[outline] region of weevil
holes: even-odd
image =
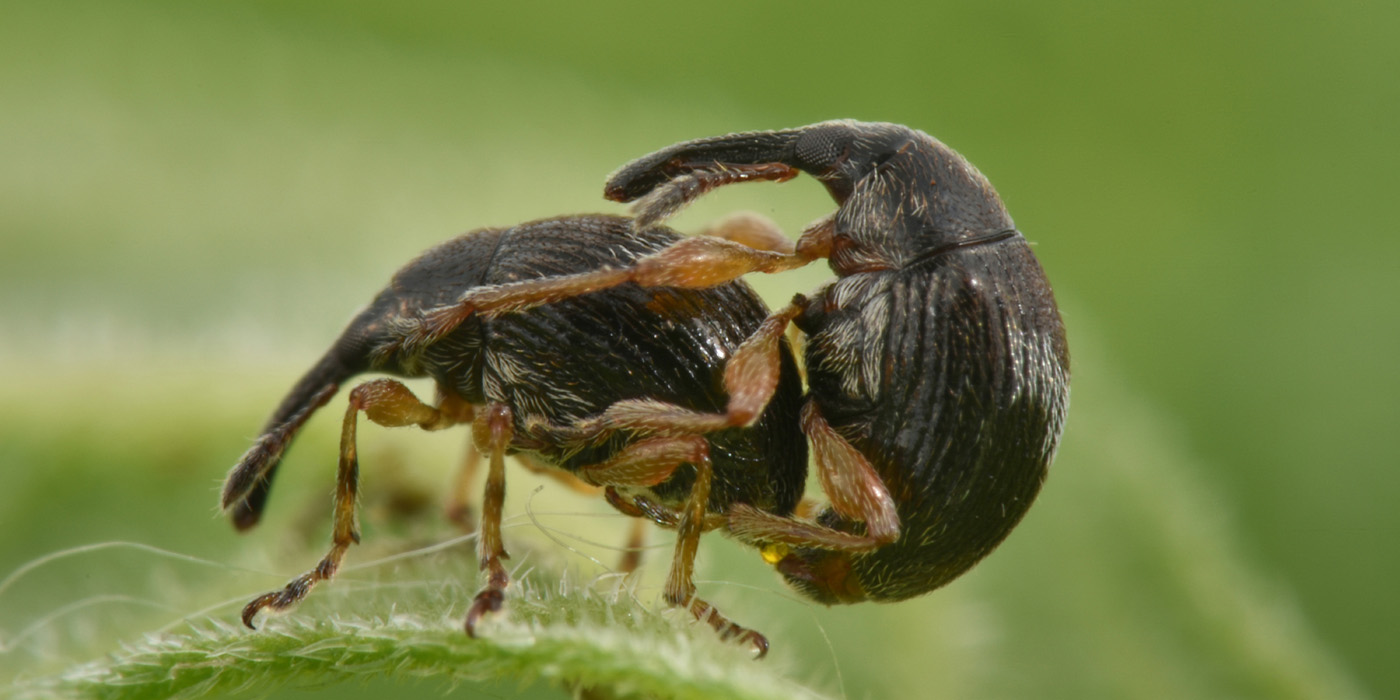
[[[351,377],[367,372],[435,381],[438,404],[425,404],[393,377],[368,381],[351,390],[342,430],[331,550],[312,570],[248,604],[241,617],[250,628],[258,611],[287,609],[336,573],[350,545],[360,540],[356,510],[358,475],[356,432],[359,412],[381,426],[416,426],[429,431],[470,423],[476,449],[489,456],[478,547],[485,582],[464,622],[472,636],[479,618],[501,607],[508,582],[501,529],[505,455],[514,453],[535,467],[572,475],[600,487],[617,509],[679,530],[665,591],[666,601],[687,608],[726,637],[752,643],[762,655],[768,648],[763,635],[733,623],[694,593],[693,564],[700,533],[725,525],[724,514],[740,506],[782,517],[792,514],[804,488],[808,457],[798,423],[802,382],[786,344],[764,354],[762,368],[748,371],[728,361],[763,322],[769,310],[747,285],[738,283],[697,290],[616,286],[505,315],[470,314],[450,332],[426,339],[419,332],[423,312],[449,303],[471,290],[592,270],[625,267],[680,240],[679,234],[659,226],[636,231],[628,218],[601,215],[558,218],[466,234],[430,249],[398,271],[385,289],[355,317],[322,358],[297,382],[266,423],[263,434],[228,474],[221,501],[240,531],[255,526],[263,513],[278,464],[297,431]],[[735,421],[720,413],[726,407],[725,376],[739,371],[757,372],[775,383],[762,389],[775,397],[758,412]]]
[[[442,334],[475,310],[527,308],[538,300],[627,282],[673,288],[707,288],[752,272],[779,273],[826,258],[837,278],[772,314],[737,355],[778,352],[773,340],[792,322],[804,334],[807,387],[801,419],[829,505],[812,520],[780,516],[742,505],[729,509],[726,526],[730,534],[757,547],[795,589],[824,604],[902,600],[932,591],[955,579],[991,552],[1015,528],[1040,490],[1062,434],[1068,403],[1069,356],[1064,327],[1044,272],[989,181],[958,153],[924,133],[898,124],[833,121],[787,130],[740,133],[680,143],[634,161],[609,177],[604,196],[619,202],[635,201],[635,226],[644,231],[717,186],[746,181],[782,181],[806,172],[823,184],[838,208],[806,229],[794,244],[775,232],[741,238],[691,237],[639,260],[628,269],[592,271],[541,285],[525,282],[465,297],[425,316],[426,335]],[[769,396],[751,387],[774,386],[775,376],[731,388],[728,411],[753,415]]]

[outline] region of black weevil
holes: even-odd
[[[754,544],[799,591],[824,604],[907,599],[946,585],[992,551],[1023,517],[1041,487],[1061,435],[1068,402],[1069,356],[1062,322],[1044,272],[989,182],[959,154],[922,132],[895,124],[834,121],[789,130],[741,133],[681,143],[636,160],[611,176],[604,192],[613,201],[636,201],[636,225],[644,230],[715,187],[742,181],[785,180],[805,171],[823,183],[839,208],[804,231],[795,245],[775,233],[725,239],[702,236],[685,239],[624,269],[599,270],[541,284],[522,283],[468,293],[456,304],[428,313],[422,336],[438,337],[477,310],[501,312],[629,281],[649,286],[700,288],[728,282],[750,272],[778,272],[827,258],[838,279],[771,315],[730,363],[761,364],[748,355],[779,352],[774,341],[791,321],[805,334],[809,392],[801,416],[830,505],[812,523],[736,505],[727,515],[729,533]],[[753,416],[764,407],[777,375],[730,387],[729,416]]]
[[[773,365],[761,370],[776,380],[774,399],[753,428],[743,429],[704,419],[725,407],[725,372],[731,355],[762,323],[769,310],[744,283],[729,284],[705,290],[649,289],[626,285],[503,316],[472,315],[453,331],[429,342],[415,335],[420,314],[478,287],[628,265],[679,240],[678,234],[658,226],[635,232],[629,218],[580,215],[469,233],[430,249],[398,271],[386,289],[355,317],[332,347],[293,388],[267,422],[262,436],[228,475],[221,502],[241,531],[259,522],[282,452],[312,413],[328,402],[343,382],[363,372],[435,379],[439,405],[426,405],[395,379],[376,379],[352,389],[343,425],[332,549],[312,571],[251,602],[241,615],[249,628],[260,609],[285,609],[303,598],[312,586],[333,576],[350,545],[359,541],[355,504],[357,484],[356,423],[360,410],[378,425],[439,429],[471,422],[476,446],[490,457],[478,547],[487,582],[468,615],[465,626],[471,635],[480,616],[500,608],[508,581],[500,532],[506,453],[516,453],[538,465],[554,466],[606,490],[609,501],[629,515],[646,516],[680,531],[664,595],[673,605],[684,605],[726,637],[748,640],[764,653],[768,642],[759,634],[730,622],[696,595],[691,572],[700,533],[726,524],[721,515],[740,505],[780,517],[791,515],[802,494],[808,458],[798,423],[801,382],[788,347],[775,347]],[[699,420],[703,430],[670,430],[669,423]]]

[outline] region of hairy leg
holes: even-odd
[[[481,455],[473,440],[469,440],[466,453],[455,477],[446,505],[446,514],[449,521],[457,525],[466,533],[475,532],[477,527],[470,494],[480,469]]]
[[[304,598],[315,585],[333,577],[338,570],[349,546],[360,541],[357,520],[358,464],[356,434],[358,412],[363,411],[373,422],[388,427],[415,425],[430,430],[445,428],[457,423],[469,406],[444,400],[442,409],[422,403],[402,384],[393,380],[383,379],[365,383],[352,390],[347,411],[343,422],[335,497],[332,547],[315,568],[291,581],[281,590],[265,594],[250,602],[242,611],[242,622],[251,629],[256,614],[265,609],[280,611],[291,607]]]
[[[468,635],[474,637],[476,624],[483,615],[500,610],[504,600],[504,592],[509,582],[509,576],[501,561],[510,558],[504,548],[501,533],[501,525],[505,488],[504,462],[505,452],[513,434],[513,420],[510,408],[502,404],[490,404],[477,417],[473,425],[474,436],[478,446],[488,454],[488,473],[482,505],[482,515],[478,546],[480,568],[486,575],[486,586],[477,595],[465,621],[465,629]]]
[[[401,351],[414,352],[441,339],[474,314],[492,316],[515,312],[632,282],[645,287],[707,288],[727,283],[753,272],[773,273],[795,269],[832,253],[831,221],[828,217],[804,231],[794,248],[778,245],[768,233],[741,232],[739,222],[734,223],[733,240],[728,240],[729,230],[720,230],[720,236],[702,236],[683,239],[655,253],[640,258],[630,267],[610,268],[571,275],[543,278],[475,288],[462,295],[457,302],[430,310],[415,326],[405,332],[398,345]],[[746,243],[755,243],[763,247],[752,247]]]
[[[736,506],[729,512],[728,529],[739,540],[763,546],[765,559],[778,554],[774,547],[793,546],[859,552],[871,551],[896,540],[900,531],[900,521],[891,495],[869,461],[823,419],[814,403],[809,401],[802,410],[803,430],[811,442],[820,482],[835,511],[848,519],[865,523],[866,533],[859,535],[836,530],[811,522],[769,514],[745,505]]]
[[[675,435],[650,438],[634,443],[606,462],[581,470],[581,475],[588,481],[609,487],[610,501],[617,497],[616,487],[633,487],[654,485],[666,480],[681,463],[692,464],[696,471],[694,484],[676,518],[677,540],[664,591],[665,601],[674,606],[687,608],[696,618],[710,625],[724,638],[753,644],[761,656],[767,653],[768,643],[762,634],[734,623],[697,595],[694,583],[694,563],[701,534],[718,523],[707,510],[713,475],[708,440],[698,435]],[[638,505],[636,501],[618,506],[626,513]]]

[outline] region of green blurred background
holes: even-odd
[[[293,456],[267,529],[240,540],[212,513],[218,481],[289,384],[399,265],[434,242],[467,229],[571,212],[622,211],[600,198],[603,178],[623,162],[681,139],[843,118],[900,122],[927,131],[962,152],[994,182],[1052,278],[1068,325],[1077,376],[1068,435],[1041,502],[1002,550],[948,590],[899,606],[822,610],[789,603],[768,622],[794,676],[850,697],[943,694],[960,697],[1321,697],[1337,692],[1400,697],[1397,496],[1400,492],[1400,371],[1400,245],[1386,201],[1400,182],[1400,4],[1376,2],[1213,3],[1163,3],[664,3],[96,2],[8,3],[0,19],[0,574],[56,548],[122,537],[220,559],[274,545],[298,498],[330,487],[335,419],[317,419]],[[684,229],[740,207],[768,213],[792,233],[831,208],[821,189],[807,179],[721,191],[676,221]],[[6,635],[89,590],[74,580],[140,578],[144,560],[118,557],[40,580],[50,597],[0,599],[0,628]],[[782,590],[753,555],[716,538],[702,553],[707,579],[749,582],[776,593],[748,602],[760,617]],[[426,484],[444,483],[461,440],[363,429],[361,441],[389,451],[432,448]],[[774,300],[811,288],[826,275],[819,269],[754,282]]]

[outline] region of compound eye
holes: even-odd
[[[834,169],[846,158],[854,136],[853,131],[849,125],[838,123],[814,126],[802,133],[795,147],[795,165],[799,168],[815,175],[824,174]]]

